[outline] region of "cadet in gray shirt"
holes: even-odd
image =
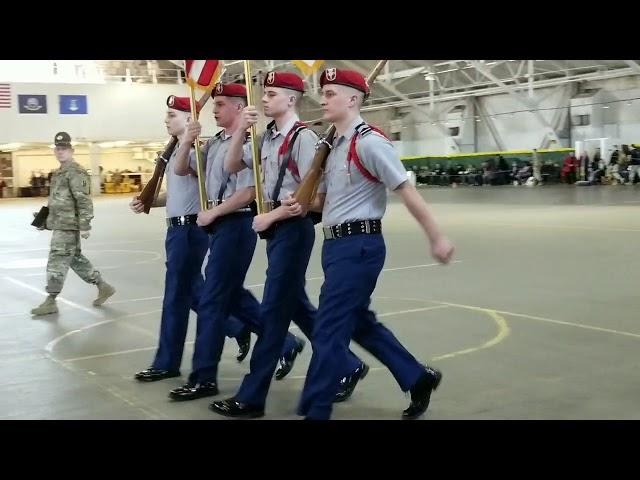
[[[386,209],[386,187],[398,193],[411,213],[419,222],[429,237],[433,256],[440,262],[447,263],[453,252],[453,246],[440,232],[424,201],[410,183],[398,156],[390,142],[375,129],[364,122],[360,115],[360,107],[370,92],[365,77],[357,72],[329,68],[321,75],[322,103],[325,119],[335,124],[336,133],[325,171],[326,195],[319,195],[319,201],[324,200],[323,218],[325,241],[323,245],[322,261],[325,280],[322,287],[316,326],[312,340],[313,353],[297,414],[310,419],[330,419],[338,371],[347,358],[347,347],[352,338],[389,368],[402,390],[411,392],[411,404],[403,413],[403,418],[416,418],[426,411],[432,390],[438,386],[441,376],[439,371],[422,365],[407,351],[387,328],[377,321],[375,313],[369,309],[372,294],[384,263],[386,252],[380,221]]]
[[[208,246],[208,235],[196,224],[199,207],[197,178],[193,175],[179,177],[174,171],[178,147],[173,151],[165,170],[167,185],[166,194],[159,195],[152,207],[166,206],[168,228],[165,242],[167,265],[158,351],[151,367],[137,373],[135,377],[138,381],[149,382],[178,376],[186,337],[190,308],[197,312],[203,283],[201,269]],[[190,118],[190,103],[188,97],[176,97],[172,95],[167,100],[167,109],[165,123],[168,133],[179,138],[183,136],[187,123]],[[225,335],[237,338],[240,348],[239,361],[247,355],[249,348],[250,334],[237,319],[231,319],[225,325]],[[142,202],[136,196],[130,204],[131,209],[136,213],[141,213],[144,209]],[[181,140],[182,148],[188,151],[192,142]]]
[[[246,105],[246,90],[242,84],[217,84],[213,92],[215,120],[222,130],[206,143],[202,157],[206,160],[205,179],[209,208],[199,213],[197,223],[209,231],[209,254],[198,317],[198,325],[193,358],[193,369],[187,384],[171,391],[170,396],[178,400],[187,400],[213,395],[218,392],[217,381],[218,366],[224,342],[223,326],[230,314],[242,321],[247,329],[253,331],[259,335],[262,331],[258,301],[243,285],[256,246],[256,236],[251,227],[252,215],[250,206],[255,196],[252,172],[227,173],[223,167],[227,151],[234,135],[239,135],[243,151],[248,152],[249,146],[245,132],[235,132],[242,110]],[[187,148],[181,148],[177,153],[176,174],[188,175],[196,168],[195,151],[189,155]],[[185,137],[186,141],[194,141],[201,130],[200,123],[192,122],[189,126]],[[290,342],[295,345],[295,337],[291,336]]]
[[[235,397],[213,403],[210,409],[222,415],[234,417],[253,417],[263,415],[270,382],[276,368],[276,380],[292,370],[293,362],[305,345],[300,339],[283,358],[281,351],[291,319],[295,322],[307,337],[311,339],[316,312],[305,291],[305,275],[315,237],[312,219],[302,215],[299,207],[292,211],[290,197],[312,164],[317,136],[300,122],[296,110],[304,91],[304,83],[298,75],[286,72],[269,72],[265,78],[263,102],[265,115],[274,119],[263,136],[260,155],[264,180],[264,195],[271,208],[269,212],[254,218],[254,229],[259,232],[273,226],[273,233],[267,240],[268,267],[261,309],[264,332],[258,339],[252,354],[249,374],[245,377]],[[239,171],[253,164],[253,158],[240,148],[240,141],[236,139],[230,148],[225,166],[230,171]],[[359,369],[366,372],[366,366],[352,353],[340,370],[340,377],[348,377]],[[248,107],[236,133],[242,133],[257,121],[257,112],[254,107]],[[344,393],[340,400],[346,400],[353,390]],[[335,386],[340,389],[339,378]]]

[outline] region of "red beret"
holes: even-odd
[[[212,93],[213,97],[218,96],[237,97],[241,97],[246,99],[247,95],[246,88],[244,85],[235,83],[225,84],[221,83],[217,83]]]
[[[369,86],[364,76],[356,71],[346,70],[342,70],[335,68],[329,68],[324,70],[320,78],[320,85],[321,87],[327,84],[336,84],[351,87],[364,93],[366,98],[370,92]]]
[[[286,72],[278,72],[272,71],[267,73],[264,82],[264,87],[273,87],[284,88],[298,91],[304,93],[305,90],[302,78],[294,73]]]
[[[190,101],[189,97],[178,97],[174,95],[170,95],[167,99],[167,106],[170,108],[181,111],[191,113]],[[201,109],[196,101],[196,110],[198,114]]]

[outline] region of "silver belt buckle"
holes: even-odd
[[[366,220],[365,223],[365,232],[368,234],[372,233],[371,232],[371,224],[369,220]]]
[[[185,216],[181,216],[179,217],[180,221],[180,225],[185,225],[185,221],[186,217]]]
[[[323,229],[324,236],[326,240],[333,239],[335,238],[333,234],[333,231],[331,227],[324,226]]]

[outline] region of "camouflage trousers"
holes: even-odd
[[[101,280],[100,272],[94,268],[90,261],[81,253],[80,236],[80,231],[62,230],[53,230],[47,266],[47,282],[46,291],[50,294],[59,294],[63,287],[64,283],[69,267],[83,280],[88,283],[95,284],[99,283]]]

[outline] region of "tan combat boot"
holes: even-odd
[[[115,288],[103,281],[97,284],[98,290],[98,296],[93,302],[93,306],[100,306],[110,297],[116,292]]]
[[[35,308],[31,310],[31,314],[36,316],[43,315],[58,313],[58,309],[56,303],[55,297],[48,296],[42,304]]]

